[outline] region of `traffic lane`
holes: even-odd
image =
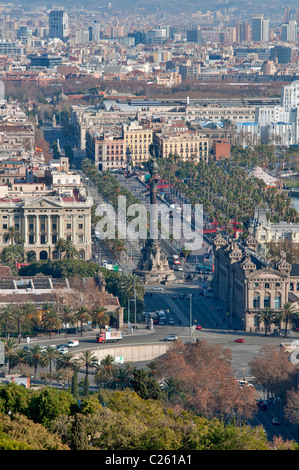
[[[208,327],[217,327],[221,325],[223,320],[223,316],[222,312],[218,311],[216,306],[208,302],[208,299],[198,294],[198,287],[194,286],[193,288],[186,288],[174,289],[170,292],[164,291],[163,292],[147,291],[151,297],[145,296],[145,311],[169,310],[169,316],[173,317],[176,321],[180,321],[182,325],[190,325],[190,300],[187,296],[187,294],[192,294],[191,305],[191,314],[192,324],[195,324]],[[181,299],[182,294],[186,298]]]
[[[293,440],[298,442],[298,431],[295,426],[290,423],[284,425],[284,421],[279,415],[279,410],[272,409],[268,409],[263,411],[259,409],[250,421],[249,419],[249,424],[253,426],[262,426],[266,433],[268,440],[272,441],[276,437],[282,437],[283,441],[289,440]],[[273,418],[277,418],[281,421],[279,425],[275,425],[271,422]]]

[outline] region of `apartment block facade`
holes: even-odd
[[[188,161],[188,160],[196,162],[203,161],[208,162],[209,156],[209,139],[204,136],[192,131],[182,132],[182,133],[167,132],[156,133],[154,136],[154,143],[160,157],[167,158],[170,154],[179,156],[182,161]]]

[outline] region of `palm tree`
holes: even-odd
[[[22,333],[22,324],[25,317],[25,312],[22,305],[18,308],[14,309],[13,314],[14,319],[17,323],[18,329],[18,340],[20,344]]]
[[[102,329],[103,328],[109,324],[110,318],[106,308],[102,306],[98,306],[94,308],[92,315],[92,320],[95,325],[100,327],[100,333]]]
[[[42,366],[46,363],[45,362],[44,356],[41,349],[39,345],[35,345],[27,351],[26,356],[26,361],[28,365],[34,368],[34,379],[36,380],[38,366]]]
[[[73,243],[69,240],[68,239],[65,243],[65,249],[64,249],[66,257],[69,258],[73,259],[74,258],[79,258],[79,253],[77,249],[75,247]]]
[[[76,361],[73,354],[71,353],[65,353],[67,354],[59,355],[56,361],[56,368],[57,370],[64,369],[74,370],[74,369],[76,366]]]
[[[100,364],[97,368],[95,372],[94,379],[97,384],[102,383],[106,383],[110,381],[112,379],[114,371],[115,371],[116,367],[114,360],[114,356],[108,355],[102,359]]]
[[[56,244],[55,247],[55,251],[59,252],[58,253],[59,260],[61,258],[61,254],[65,251],[65,240],[63,239],[59,239]]]
[[[97,358],[94,353],[88,350],[85,351],[80,353],[79,357],[76,360],[76,364],[80,367],[85,367],[85,384],[86,388],[85,392],[86,396],[89,394],[88,385],[88,379],[89,369],[92,368],[96,368],[98,364],[98,362]]]
[[[81,306],[78,310],[75,315],[75,317],[80,324],[81,334],[81,338],[83,335],[83,323],[92,319],[91,315],[88,312],[87,308],[83,306]]]
[[[8,232],[5,232],[3,237],[5,241],[5,242],[9,242],[11,244],[20,243],[22,239],[21,240],[21,235],[18,229],[15,228],[17,227],[11,226],[10,226],[7,231]]]
[[[131,387],[131,381],[133,377],[133,372],[131,368],[125,367],[117,367],[112,371],[113,376],[108,385],[109,388],[116,389],[124,390]]]
[[[289,322],[296,319],[298,316],[298,310],[297,310],[295,305],[290,302],[288,302],[283,305],[282,310],[279,315],[279,319],[285,324],[285,336],[287,336],[287,330]]]
[[[2,309],[0,315],[0,319],[1,323],[4,323],[5,327],[5,338],[9,337],[8,336],[8,326],[10,321],[13,320],[13,316],[14,308],[12,304],[8,304],[3,308]]]
[[[45,363],[45,365],[49,365],[50,374],[52,374],[52,363],[56,361],[60,354],[59,353],[56,348],[57,347],[52,346],[48,346],[44,352],[43,351],[43,356]]]
[[[8,369],[8,374],[10,374],[11,369],[11,365],[16,354],[17,346],[17,342],[13,339],[8,339],[4,341],[4,348],[5,360],[7,361]]]
[[[53,309],[53,305],[52,304],[47,302],[47,303],[43,304],[42,310],[42,314],[41,325],[44,330],[49,332],[51,339],[53,329],[57,328],[58,330],[61,326],[61,320],[58,313]]]
[[[67,337],[67,329],[66,325],[69,324],[73,325],[75,320],[73,312],[72,307],[68,306],[64,306],[63,309],[63,310],[60,316],[61,316],[61,320],[62,322],[65,326],[65,337]]]
[[[164,381],[161,387],[164,393],[168,399],[172,399],[175,397],[180,397],[182,392],[180,384],[175,378],[170,377],[169,379]]]
[[[277,321],[277,313],[272,309],[268,307],[266,307],[259,312],[257,314],[258,321],[261,323],[264,323],[265,331],[265,336],[267,335],[268,329],[270,332],[270,326]]]

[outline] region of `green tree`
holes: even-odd
[[[26,363],[30,366],[34,368],[34,380],[36,380],[37,376],[37,370],[39,366],[44,366],[45,362],[44,356],[41,349],[39,345],[35,345],[27,351],[26,356]]]
[[[16,354],[17,346],[17,342],[13,339],[8,339],[4,341],[4,349],[5,359],[7,363],[8,367],[8,374],[10,374],[11,370],[11,364],[13,361]]]
[[[84,322],[90,321],[92,317],[91,316],[89,313],[87,308],[83,306],[81,306],[75,314],[75,316],[76,320],[80,323],[81,337],[83,336],[83,326]]]
[[[133,373],[133,378],[131,382],[132,387],[135,392],[143,399],[151,399],[160,400],[162,397],[162,392],[159,384],[156,379],[150,376],[148,372],[142,369],[135,369]]]
[[[283,306],[279,316],[280,321],[284,322],[285,328],[285,336],[287,336],[287,331],[289,323],[293,321],[298,318],[298,311],[295,305],[290,302],[286,302]]]
[[[47,387],[38,392],[34,394],[30,401],[28,408],[28,417],[34,421],[42,424],[46,427],[50,425],[52,421],[62,415],[69,416],[71,413],[72,406],[75,402],[73,397],[69,392],[58,390]]]
[[[70,443],[71,450],[75,451],[82,450],[86,450],[89,448],[87,432],[86,423],[86,419],[82,414],[76,413],[74,419],[74,420],[71,431],[71,445]]]
[[[43,330],[49,332],[50,338],[52,337],[52,333],[54,329],[59,329],[61,326],[61,320],[59,316],[58,312],[55,311],[53,306],[51,303],[47,302],[43,304],[42,309],[42,314],[41,325],[43,329]]]
[[[115,370],[116,368],[114,356],[108,355],[102,359],[100,363],[97,367],[94,375],[94,379],[97,384],[108,384],[112,378]]]
[[[5,338],[9,337],[8,336],[8,333],[9,325],[13,319],[13,316],[14,308],[12,304],[7,304],[1,309],[0,316],[0,320],[3,325],[4,323],[5,333]]]
[[[85,380],[88,380],[89,369],[95,369],[98,363],[96,355],[89,350],[84,350],[86,351],[81,352],[77,358],[76,359],[76,364],[80,367],[84,367],[85,369]],[[86,392],[86,396],[89,392],[87,388]]]
[[[271,324],[275,323],[277,319],[277,313],[272,309],[268,307],[266,307],[256,314],[259,322],[264,324],[265,332],[265,336],[266,336],[268,331],[270,331]]]
[[[0,385],[0,408],[1,414],[9,414],[9,413],[13,416],[18,413],[26,414],[29,402],[31,398],[32,392],[18,385],[13,383],[8,383],[10,384]]]

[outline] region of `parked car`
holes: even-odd
[[[172,299],[177,299],[178,297],[175,293],[173,296],[172,294]]]
[[[175,324],[174,319],[170,317],[168,320],[168,322],[170,325],[174,325]]]
[[[245,343],[245,340],[243,338],[240,338],[233,341],[236,343]]]
[[[166,337],[165,336],[164,341],[174,341],[178,339],[178,336],[174,335],[170,335]]]

